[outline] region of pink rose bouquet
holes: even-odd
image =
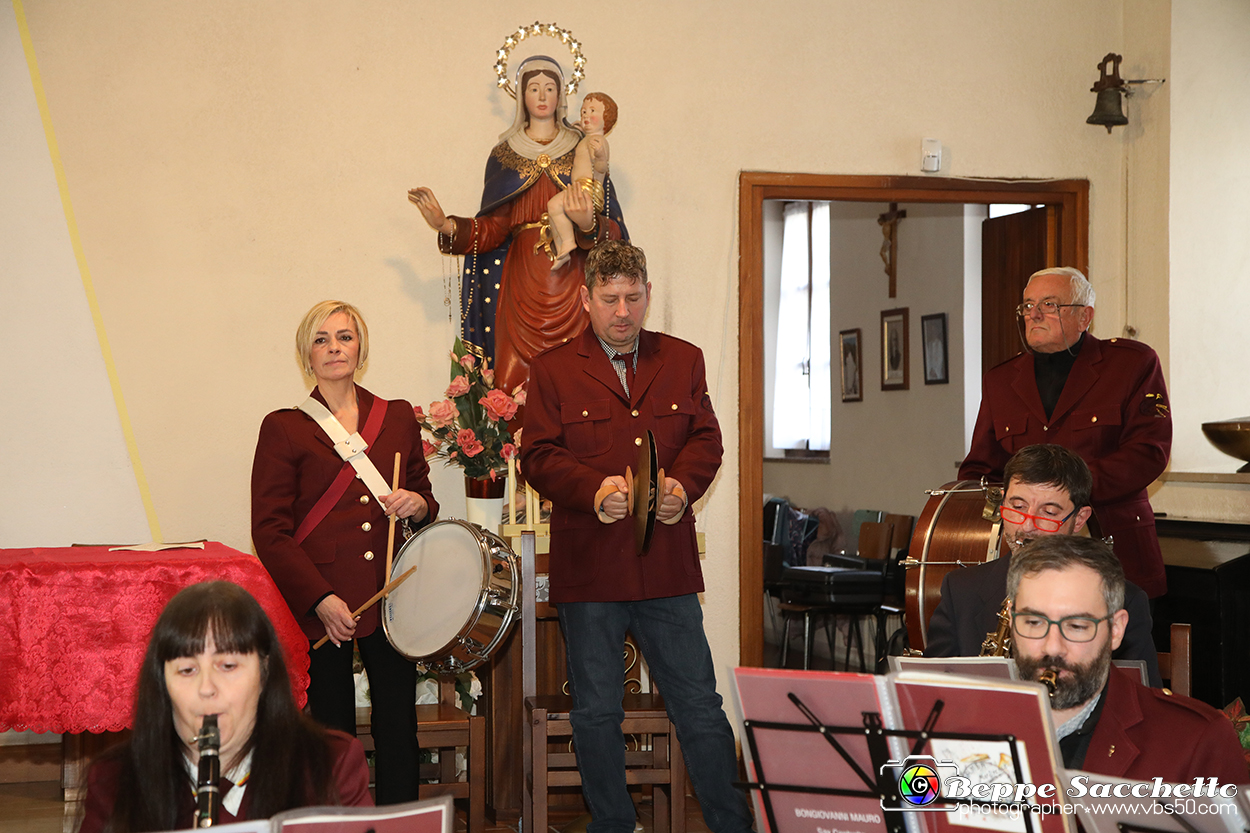
[[[463,467],[466,477],[495,480],[507,467],[506,460],[519,455],[520,431],[514,436],[507,425],[526,400],[523,386],[510,394],[493,388],[494,372],[457,337],[450,355],[450,382],[442,399],[432,403],[424,410],[419,406],[414,408],[415,416],[430,439],[422,442],[427,458],[441,457],[446,464]]]
[[[520,403],[503,391],[496,389],[492,389],[483,397],[479,400],[479,404],[484,406],[488,416],[494,420],[508,421],[515,417]]]

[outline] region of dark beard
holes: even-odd
[[[1041,673],[1048,669],[1069,671],[1073,675],[1069,677],[1057,675],[1055,692],[1051,696],[1052,708],[1058,710],[1070,709],[1083,705],[1100,693],[1108,678],[1112,653],[1109,639],[1099,655],[1085,665],[1069,663],[1060,657],[1043,656],[1035,659],[1017,656],[1016,661],[1021,680],[1037,681]]]

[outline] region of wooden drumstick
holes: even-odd
[[[397,512],[392,512],[389,517],[388,540],[385,569],[385,578],[389,580],[392,572],[393,562],[394,541]],[[395,457],[392,490],[392,494],[398,490],[401,461],[401,452],[396,452]]]
[[[397,587],[416,571],[417,566],[413,566],[403,574],[387,585],[357,609],[352,615],[352,619],[357,619],[362,613]],[[328,642],[330,638],[328,633],[313,645],[314,650],[319,648]]]

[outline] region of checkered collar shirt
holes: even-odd
[[[637,350],[640,339],[636,338],[631,351],[619,352],[613,348],[596,333],[596,337],[605,353],[609,359],[620,381],[626,396],[631,396],[627,379],[626,360],[632,361],[632,365],[629,369],[629,376],[636,372],[638,355]]]

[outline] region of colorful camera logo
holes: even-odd
[[[926,764],[915,764],[902,771],[900,776],[899,785],[899,792],[902,799],[910,804],[923,807],[933,803],[941,794],[939,777],[936,771]]]
[[[882,807],[887,810],[946,810],[945,806],[930,806],[942,798],[942,782],[944,777],[949,777],[958,773],[958,767],[952,761],[937,761],[931,756],[909,756],[901,761],[891,760],[881,767],[881,773],[893,769],[897,782],[897,802],[888,802],[883,798]]]

